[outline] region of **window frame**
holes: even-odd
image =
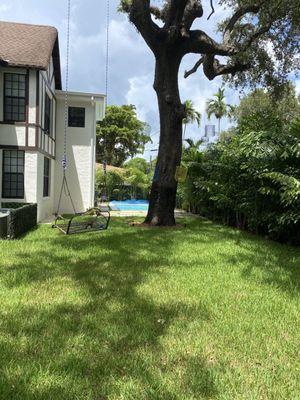
[[[3,149],[2,172],[2,198],[7,199],[24,199],[25,195],[25,151],[20,150],[8,149]],[[9,172],[5,171],[7,166],[12,167],[16,167],[17,171],[15,172]],[[5,162],[7,159],[6,154],[10,153],[9,160],[9,164]],[[16,189],[12,188],[12,184],[14,181],[16,184]],[[18,172],[18,167],[23,167],[22,172]],[[5,188],[8,181],[10,184],[9,189]],[[13,152],[17,153],[17,157],[12,157]],[[16,196],[12,195],[12,190],[15,190]],[[19,183],[21,183],[21,189],[17,188]],[[15,163],[11,163],[13,159],[17,159]],[[9,175],[9,181],[5,178]],[[19,160],[22,160],[22,163],[19,164]],[[15,179],[11,178],[15,175]],[[21,181],[19,179],[21,175]],[[5,193],[8,191],[10,193]],[[21,155],[21,157],[18,156]]]
[[[43,178],[43,198],[47,198],[50,197],[51,191],[51,159],[45,156],[44,159]],[[46,167],[47,165],[47,169]]]
[[[4,72],[3,83],[3,118],[4,122],[10,123],[21,122],[26,122],[27,118],[27,114],[28,92],[28,78],[27,74],[22,73],[8,72]],[[13,118],[13,106],[14,108],[13,101],[17,99],[18,100],[23,100],[24,102],[22,116],[24,113],[24,118],[19,118],[20,112],[20,105],[14,106],[18,108],[18,119]],[[12,100],[10,105],[11,109],[10,113],[12,118],[7,118],[7,105],[8,99]],[[6,95],[7,89],[12,91],[17,90],[18,92],[18,96]],[[13,89],[14,76],[18,76],[18,89]],[[24,77],[24,88],[20,88],[20,77]],[[8,81],[6,77],[11,76],[10,82],[12,86],[11,88],[7,88]],[[24,96],[19,95],[20,91],[24,91]]]
[[[48,95],[47,90],[45,90],[45,94],[44,111],[44,125],[43,130],[44,128],[44,133],[51,137],[52,125],[52,111],[51,113],[52,107],[52,100],[50,96]],[[47,121],[47,125],[46,123]]]
[[[84,107],[73,106],[69,106],[68,109],[68,127],[73,128],[85,128],[86,124],[86,108]],[[71,110],[83,111],[83,116],[78,116],[71,115]],[[83,118],[83,122],[79,123],[78,124],[78,120],[80,120],[80,118]],[[72,123],[71,121],[72,117],[74,122]]]

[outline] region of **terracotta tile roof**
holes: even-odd
[[[59,55],[58,34],[56,28],[48,26],[33,25],[0,21],[0,63],[5,66],[34,68],[41,70],[47,70],[50,60],[52,54],[53,56],[57,88],[59,89],[61,85],[61,79]]]

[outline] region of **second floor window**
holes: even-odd
[[[69,127],[73,127],[84,128],[85,126],[85,108],[79,107],[69,107],[68,114],[68,125]]]
[[[26,75],[22,74],[9,73],[5,73],[4,76],[4,120],[8,122],[25,122],[26,118]]]
[[[51,135],[51,100],[47,93],[45,95],[45,101],[44,120],[44,128],[45,132],[47,135]]]

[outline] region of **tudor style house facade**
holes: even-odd
[[[0,22],[0,203],[38,203],[38,221],[43,220],[56,212],[62,179],[61,161],[64,153],[64,133],[65,117],[67,117],[67,157],[68,163],[67,176],[76,211],[81,212],[93,206],[94,202],[96,130],[96,122],[104,117],[105,107],[105,95],[74,92],[68,92],[68,109],[65,115],[65,94],[62,90],[59,46],[57,30],[52,27],[4,22]],[[72,208],[68,197],[63,195],[61,212],[71,212]]]

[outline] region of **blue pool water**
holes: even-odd
[[[115,211],[148,211],[149,202],[146,200],[127,200],[123,201],[111,201],[109,204],[112,210]]]

